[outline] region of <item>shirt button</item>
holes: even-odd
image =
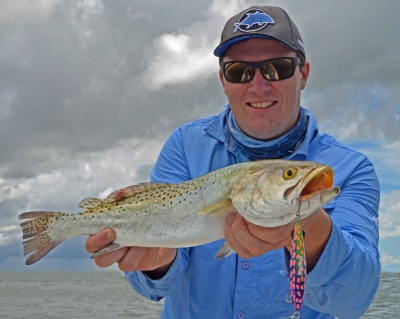
[[[169,276],[163,283],[164,284],[168,284],[171,279]]]
[[[245,317],[245,313],[243,312],[239,312],[238,314],[238,318],[240,319],[244,319]]]
[[[243,262],[242,264],[242,268],[246,270],[248,269],[250,265],[249,264],[248,262]]]

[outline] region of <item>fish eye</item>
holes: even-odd
[[[296,176],[297,172],[297,168],[293,167],[292,168],[288,168],[288,169],[284,171],[283,176],[283,178],[287,180],[290,179],[294,178]]]

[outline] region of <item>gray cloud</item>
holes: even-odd
[[[19,177],[35,175],[45,167],[52,169],[65,163],[73,153],[106,149],[116,141],[136,136],[148,136],[161,131],[167,132],[180,123],[192,118],[192,107],[204,111],[204,115],[214,110],[219,110],[225,101],[218,82],[216,74],[202,81],[195,78],[188,83],[165,87],[157,92],[150,92],[143,85],[143,78],[151,58],[153,40],[164,34],[188,31],[193,38],[199,29],[218,40],[220,30],[212,30],[212,24],[206,22],[212,17],[207,9],[212,1],[200,1],[187,6],[178,5],[178,0],[166,3],[152,1],[140,2],[120,1],[111,3],[96,1],[89,7],[82,6],[84,2],[60,1],[45,9],[36,9],[44,13],[35,19],[34,14],[28,19],[10,19],[2,21],[0,57],[0,100],[4,106],[0,114],[0,162],[4,176]],[[398,41],[394,42],[397,22],[394,13],[400,5],[395,2],[377,3],[373,1],[357,5],[343,1],[332,3],[322,3],[310,0],[304,5],[291,0],[282,4],[294,18],[301,28],[312,65],[312,70],[307,92],[318,93],[332,86],[340,86],[346,82],[371,85],[375,83],[397,83],[399,67],[395,61],[400,45]],[[251,3],[242,1],[232,4],[243,8]],[[321,109],[329,109],[329,103],[325,103]]]
[[[201,14],[202,8],[207,2],[197,2],[189,8],[171,11],[171,15],[165,15],[166,3],[159,4],[155,11],[155,2],[140,2],[120,1],[86,8],[78,2],[64,2],[45,21],[37,20],[21,21],[17,19],[3,24],[0,54],[0,99],[5,105],[0,117],[0,161],[3,165],[3,174],[14,176],[33,176],[45,166],[52,168],[55,162],[63,165],[66,154],[110,148],[116,141],[134,136],[145,136],[169,127],[169,118],[180,117],[181,111],[173,112],[175,105],[181,105],[188,99],[164,98],[170,93],[146,94],[141,86],[145,48],[150,46],[157,33],[171,31],[183,27]],[[172,8],[182,7],[171,2]]]
[[[400,3],[395,1],[378,2],[373,0],[361,1],[341,1],[325,2],[310,1],[310,5],[304,6],[301,24],[312,67],[309,89],[320,90],[330,86],[340,85],[347,82],[370,85],[377,83],[386,84],[400,84],[399,77],[400,66],[396,61],[400,53],[400,44],[397,30],[399,25],[397,14],[400,8]]]

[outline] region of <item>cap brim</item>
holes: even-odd
[[[277,39],[269,36],[257,34],[248,34],[244,35],[243,35],[232,38],[220,44],[214,51],[214,55],[218,57],[222,57],[227,49],[234,44],[241,41],[253,38],[260,38],[273,40],[278,42],[286,46],[290,49],[297,52],[302,52],[297,48],[292,46]]]

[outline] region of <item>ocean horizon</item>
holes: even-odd
[[[118,271],[68,272],[62,271],[58,272],[38,271],[0,271],[0,318],[9,319],[46,319],[95,318],[99,319],[106,318],[117,318],[122,319],[135,318],[151,319],[160,317],[163,302],[150,301],[136,293],[130,286],[122,272]],[[389,273],[383,272],[381,276],[380,286],[374,300],[362,319],[383,318],[395,317],[400,312],[399,293],[398,289],[400,282],[400,273]]]

